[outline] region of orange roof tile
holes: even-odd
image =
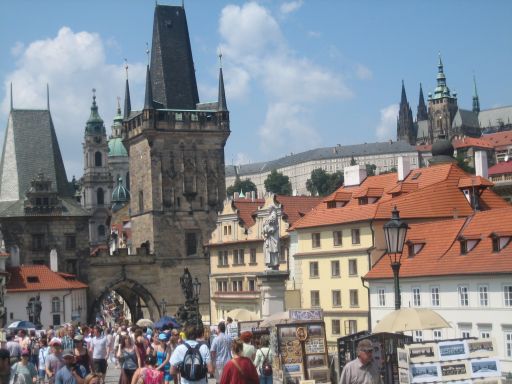
[[[6,269],[10,274],[10,278],[6,286],[8,292],[41,291],[78,289],[89,288],[86,284],[79,281],[74,275],[56,272],[51,271],[46,265],[24,265],[17,267],[10,267]]]
[[[459,180],[458,187],[459,189],[463,188],[474,187],[484,186],[487,187],[491,187],[495,184],[480,176],[471,176],[469,177],[462,178]]]
[[[481,139],[486,141],[490,143],[495,147],[503,146],[512,145],[512,131],[502,131],[504,132],[499,132],[491,134],[487,134],[482,136]]]
[[[506,174],[512,173],[512,161],[508,161],[506,162],[502,162],[489,167],[488,172],[489,176],[493,176],[497,175]]]
[[[324,202],[338,201],[339,202],[349,202],[352,197],[352,193],[350,192],[337,191],[326,197],[323,201]]]
[[[487,149],[492,149],[493,145],[486,140],[479,138],[467,137],[465,137],[461,139],[456,139],[452,140],[452,144],[455,149],[461,148],[474,147],[482,148]]]
[[[404,182],[400,183],[396,183],[398,184],[393,188],[386,193],[392,194],[407,193],[415,191],[418,189],[418,183],[414,182]]]
[[[404,246],[404,252],[401,260],[400,277],[440,276],[472,274],[512,273],[512,243],[498,252],[492,252],[492,242],[491,233],[503,231],[512,235],[509,230],[512,225],[512,207],[508,207],[479,212],[466,218],[456,219],[418,224],[411,224],[408,233],[408,237],[422,237],[426,239],[423,249],[413,257],[409,257],[408,248]],[[369,279],[393,278],[393,275],[388,257],[383,256],[364,278]],[[474,248],[465,254],[461,254],[460,245],[458,239],[461,236],[467,239],[476,239],[480,240]],[[475,233],[482,233],[481,237],[473,238]]]
[[[245,228],[251,227],[255,222],[253,215],[257,210],[259,206],[261,206],[265,203],[265,199],[253,199],[247,198],[243,199],[239,199],[241,198],[233,200],[233,203],[238,212],[239,217],[242,221]]]
[[[383,194],[384,190],[383,188],[369,187],[367,188],[361,189],[361,190],[353,194],[354,199],[355,198],[366,197],[381,197]]]
[[[297,220],[298,220],[309,212],[320,203],[322,202],[322,197],[302,196],[294,196],[276,195],[276,201],[282,205],[283,214],[285,218],[291,227]]]

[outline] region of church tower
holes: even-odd
[[[440,54],[439,56],[437,82],[437,86],[434,91],[434,94],[429,94],[428,101],[429,129],[430,141],[431,143],[441,138],[444,139],[451,140],[454,135],[452,131],[452,123],[458,109],[457,102],[457,98],[455,93],[452,94],[446,83],[446,78],[442,61]]]
[[[479,97],[478,95],[476,81],[475,76],[473,76],[474,90],[472,101],[472,111],[477,114],[480,112],[480,108]]]
[[[424,98],[422,87],[422,84],[420,83],[419,101],[417,109],[417,118],[416,116],[417,121],[421,121],[428,120],[428,113]]]
[[[194,67],[185,10],[182,6],[155,5],[151,58],[146,73],[146,86],[143,111],[133,111],[125,101],[124,140],[130,159],[130,214],[132,229],[132,243],[134,247],[148,250],[155,258],[165,276],[166,288],[169,292],[180,292],[179,277],[187,266],[192,276],[197,277],[204,287],[208,287],[209,258],[204,249],[216,224],[217,214],[226,195],[225,180],[224,146],[230,133],[229,114],[225,97],[222,70],[219,74],[219,97],[217,101],[208,103],[199,103]],[[175,308],[183,301],[177,294],[165,296],[174,301],[168,305]],[[203,309],[208,306],[207,293],[202,293],[199,302]]]
[[[412,111],[407,100],[406,92],[405,91],[404,83],[402,80],[402,87],[401,100],[399,108],[399,112],[397,122],[397,140],[405,141],[412,145],[416,145],[416,132],[414,123],[412,115]]]
[[[84,166],[82,206],[92,214],[89,223],[89,238],[92,247],[106,242],[108,234],[107,228],[107,223],[110,213],[109,209],[113,182],[108,166],[108,143],[104,123],[98,112],[98,108],[96,101],[95,89],[93,89],[93,99],[90,116],[86,123],[83,146],[84,162]]]

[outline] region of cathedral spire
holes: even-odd
[[[219,76],[218,97],[218,110],[221,111],[227,111],[227,104],[226,100],[224,84],[222,66],[222,53],[220,53],[219,56],[220,67],[219,70]]]
[[[147,64],[146,81],[145,98],[144,109],[154,109],[153,100],[152,88],[151,79],[150,68]]]
[[[12,112],[13,108],[13,90],[12,81],[10,84],[10,109]]]
[[[474,87],[473,102],[473,109],[472,107],[473,112],[478,113],[480,112],[480,109],[479,98],[477,90],[476,79],[474,75],[473,78]]]
[[[428,113],[424,98],[422,87],[422,84],[420,83],[419,101],[417,111],[417,121],[429,120],[428,119]]]
[[[401,99],[401,104],[407,103],[406,90],[405,92],[404,80],[402,80],[402,84]]]
[[[405,89],[404,81],[402,79],[402,84],[401,99],[399,107],[399,112],[397,122],[397,140],[405,141],[414,146],[416,139],[416,135],[414,127],[414,122],[412,116],[412,111],[407,100]]]
[[[49,112],[50,108],[50,101],[49,88],[49,84],[47,83],[47,109]]]
[[[124,119],[126,119],[130,116],[131,110],[131,105],[130,94],[128,76],[128,68],[127,59],[125,59],[126,80],[125,90],[124,109]]]
[[[98,112],[98,107],[96,101],[96,89],[92,88],[93,96],[93,101],[91,107],[91,111],[90,116],[86,124],[85,135],[98,135],[100,134],[105,135],[106,133],[103,121]]]

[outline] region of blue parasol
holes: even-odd
[[[181,328],[181,324],[173,317],[169,316],[164,316],[161,318],[155,323],[154,324],[154,328],[159,329],[161,329],[165,327],[170,328],[177,328],[177,329]]]

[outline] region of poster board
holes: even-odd
[[[310,322],[302,321],[298,322],[277,325],[278,351],[282,369],[284,383],[297,383],[303,380],[314,380],[318,383],[330,383],[330,373],[328,365],[328,360],[327,345],[325,331],[325,323],[321,321]]]
[[[501,372],[500,362],[496,355],[496,345],[493,339],[454,339],[450,340],[436,341],[421,343],[413,343],[397,349],[399,369],[399,384],[420,383],[483,383],[489,381],[500,382]]]

